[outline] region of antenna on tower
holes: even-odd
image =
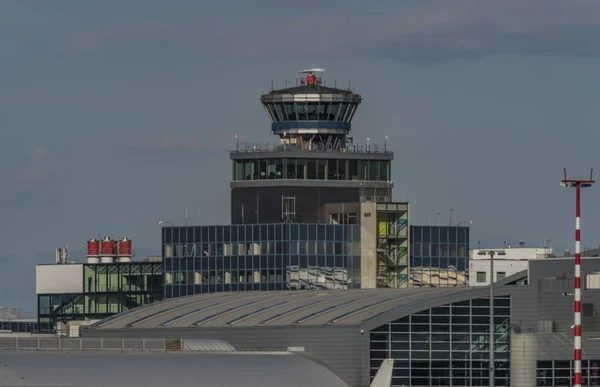
[[[308,86],[314,86],[319,85],[322,83],[322,79],[319,77],[317,77],[313,74],[316,73],[321,72],[325,72],[325,69],[319,68],[308,68],[310,69],[306,69],[298,71],[298,73],[308,74],[305,78],[301,78],[300,81],[301,84],[305,84]]]

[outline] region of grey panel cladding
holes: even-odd
[[[298,187],[271,187],[267,188],[233,188],[231,194],[231,224],[272,223],[279,223],[284,221],[282,214],[282,196],[295,197],[295,223],[318,223],[325,217],[324,208],[325,203],[359,202],[361,193],[359,188],[320,188]],[[364,189],[364,196],[375,195],[382,196],[386,193],[381,189],[376,190]]]
[[[538,280],[538,286],[541,292],[572,292],[574,288],[574,279],[548,278],[543,278]]]
[[[86,330],[82,333],[84,337],[125,338],[190,338],[217,339],[226,341],[232,345],[239,351],[285,351],[290,347],[304,347],[304,354],[320,362],[336,373],[352,386],[361,386],[363,363],[363,344],[364,336],[360,332],[360,327],[354,326],[345,327],[280,327],[228,328],[184,328],[162,329],[134,329],[128,330],[120,329]]]
[[[550,259],[533,260],[529,262],[529,278],[530,284],[537,287],[543,285],[547,289],[552,286],[570,286],[570,284],[550,285],[549,282],[553,280],[557,281],[566,280],[571,280],[574,276],[574,258],[548,258]],[[591,273],[600,272],[600,259],[594,258],[581,258],[581,266],[582,288],[585,288],[585,279],[586,275]],[[569,291],[573,291],[572,286]]]
[[[571,334],[571,325],[573,325],[574,315],[574,302],[572,293],[565,294],[561,293],[539,293],[538,304],[539,311],[538,316],[538,320],[552,320],[555,328],[555,332]],[[600,321],[594,317],[593,309],[600,304],[600,291],[582,291],[582,298],[584,305],[583,309],[582,322],[585,331],[596,331],[600,330]]]
[[[538,297],[538,292],[533,287],[519,286],[511,286],[511,322],[513,325],[513,331],[521,332],[535,332],[538,327],[538,312],[539,308]]]

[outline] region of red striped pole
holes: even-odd
[[[580,265],[581,261],[580,252],[580,199],[581,183],[576,183],[576,214],[575,247],[575,267],[574,280],[575,284],[574,307],[574,387],[581,387],[582,380],[581,377],[581,323],[581,276]]]
[[[580,216],[581,188],[591,187],[595,182],[592,178],[593,174],[593,170],[591,170],[589,180],[567,180],[565,168],[564,173],[564,180],[561,181],[561,185],[567,187],[572,187],[576,188],[576,207],[575,242],[575,259],[574,280],[575,284],[574,295],[574,354],[573,377],[573,387],[581,387],[582,381],[582,369],[581,365],[582,345],[581,334],[582,336],[581,317],[581,269],[580,232]]]

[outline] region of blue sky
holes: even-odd
[[[594,0],[525,0],[381,1],[334,0],[328,1],[228,0],[205,5],[197,1],[5,1],[0,4],[0,122],[3,130],[0,145],[0,247],[0,306],[21,306],[29,316],[35,313],[35,264],[54,261],[54,249],[68,242],[74,260],[81,259],[86,239],[104,234],[132,237],[139,257],[159,251],[159,219],[182,223],[187,204],[190,223],[227,223],[229,219],[228,183],[231,171],[227,151],[235,146],[234,134],[242,141],[274,141],[259,98],[271,76],[277,88],[294,79],[297,70],[311,66],[326,67],[325,79],[345,81],[351,76],[364,101],[354,119],[353,134],[357,140],[379,142],[388,134],[390,148],[397,150],[393,171],[395,199],[412,201],[414,223],[436,224],[438,211],[444,224],[448,223],[448,208],[454,204],[454,220],[473,220],[472,242],[495,248],[505,240],[523,240],[538,246],[547,238],[556,249],[573,248],[574,191],[557,187],[565,166],[573,177],[587,177],[590,168],[598,167],[600,69],[600,3]],[[599,192],[596,187],[584,193],[583,244],[600,246]]]

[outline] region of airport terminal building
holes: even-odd
[[[394,359],[393,386],[489,386],[490,316],[489,287],[455,287],[449,288],[302,290],[291,292],[234,292],[196,295],[167,300],[128,311],[82,329],[82,337],[133,338],[199,338],[225,340],[240,350],[281,351],[295,351],[318,361],[333,371],[351,386],[366,387],[385,358]],[[494,305],[494,370],[496,386],[568,386],[571,382],[573,299],[573,259],[557,259],[531,262],[528,270],[516,274],[496,283]],[[583,303],[583,376],[585,385],[600,385],[600,347],[594,343],[600,336],[600,322],[597,317],[600,304],[600,258],[583,258],[582,265],[584,282]]]

